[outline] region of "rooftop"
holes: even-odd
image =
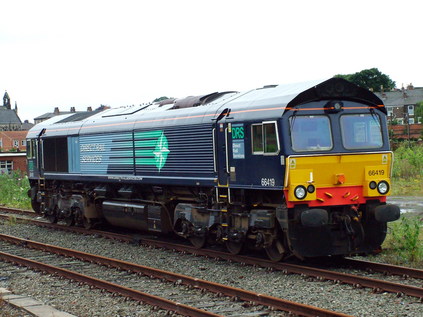
[[[387,106],[394,106],[413,105],[419,102],[423,101],[423,90],[422,86],[417,88],[409,89],[402,89],[393,91],[381,92],[377,92],[375,93],[378,97],[382,99],[386,107]]]

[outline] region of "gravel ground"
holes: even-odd
[[[0,275],[3,279],[0,283],[3,287],[6,287],[14,293],[29,296],[55,308],[79,316],[131,316],[135,317],[166,316],[168,312],[161,310],[154,310],[150,305],[140,305],[136,302],[131,300],[127,301],[124,298],[107,293],[97,289],[93,289],[88,286],[44,274],[40,274],[24,268],[18,268],[14,266],[0,262]],[[11,316],[28,316],[21,313],[16,315],[16,310],[11,310]],[[0,316],[4,316],[2,310]]]
[[[130,245],[93,236],[84,236],[49,230],[28,225],[14,225],[0,224],[0,232],[47,243],[103,255],[179,273],[236,287],[307,304],[356,316],[423,316],[423,305],[418,299],[406,296],[400,297],[390,293],[374,294],[370,289],[358,289],[348,285],[340,285],[330,282],[316,281],[296,275],[286,275],[279,272],[269,272],[265,269],[219,261],[161,250]],[[49,277],[21,269],[25,274],[11,274],[9,279],[0,281],[0,287],[6,287],[18,294],[28,295],[52,305],[57,308],[79,316],[160,316],[162,313],[113,297],[96,290],[92,290],[87,287]]]
[[[32,315],[28,314],[26,314],[20,310],[15,308],[14,307],[3,302],[2,302],[0,298],[0,316],[3,317],[32,317]]]

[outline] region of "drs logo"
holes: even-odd
[[[241,126],[234,127],[236,126],[232,127],[232,139],[244,139],[244,128],[245,127]]]

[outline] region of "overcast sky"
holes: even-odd
[[[2,0],[0,22],[0,95],[7,89],[13,104],[17,101],[19,118],[30,120],[57,107],[64,111],[74,106],[78,110],[85,110],[88,105],[95,108],[103,104],[115,107],[149,102],[159,96],[182,97],[227,90],[247,90],[270,84],[280,84],[329,78],[336,74],[348,74],[375,67],[395,81],[398,88],[411,82],[415,86],[423,86],[422,13],[420,1],[404,0],[400,1],[278,0],[243,1],[217,0],[91,1],[43,1],[10,1]]]

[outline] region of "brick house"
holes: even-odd
[[[14,109],[12,109],[9,95],[6,91],[3,97],[3,105],[0,105],[0,173],[7,173],[19,170],[26,173],[26,137],[28,130],[34,125],[27,122],[22,123],[18,115],[17,105],[15,101]]]
[[[101,111],[106,109],[110,107],[105,106],[101,106],[97,109],[93,111],[92,107],[88,106],[86,111],[76,111],[75,107],[71,107],[69,111],[62,111],[58,108],[60,107],[55,107],[53,112],[49,112],[41,115],[35,118],[34,119],[35,124],[37,124],[58,115],[71,114],[79,114],[88,112],[95,112]]]
[[[385,105],[388,113],[388,119],[390,122],[394,122],[400,125],[407,124],[419,124],[423,123],[423,117],[416,117],[415,114],[416,104],[423,101],[423,87],[413,87],[411,83],[407,88],[397,89],[393,91],[379,92],[374,93],[380,98],[381,98]]]
[[[25,152],[26,150],[26,136],[28,132],[29,131],[0,131],[0,151],[3,152],[8,152],[12,151],[21,152]]]
[[[400,139],[421,139],[423,134],[423,118],[415,116],[416,110],[415,112],[418,103],[423,101],[423,87],[413,87],[411,83],[405,88],[384,92],[385,91],[375,93],[378,97],[382,99],[386,107],[388,115],[388,122],[391,138]]]
[[[0,174],[6,173],[10,173],[12,171],[20,171],[26,173],[26,167],[27,161],[25,152],[9,152],[7,153],[0,153]]]

